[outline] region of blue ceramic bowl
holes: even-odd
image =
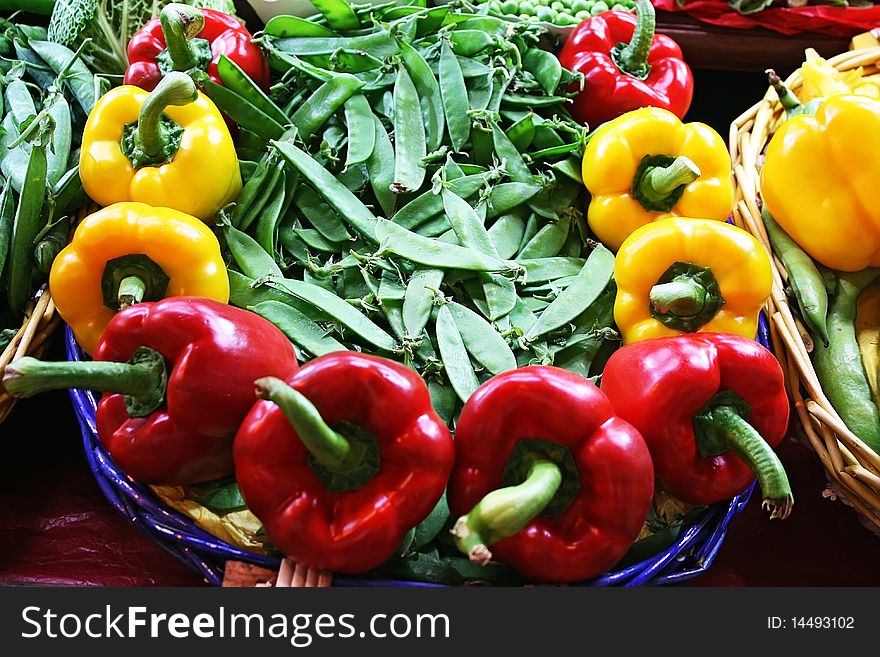
[[[118,468],[100,442],[95,425],[96,396],[90,391],[71,389],[70,393],[82,433],[85,453],[91,470],[104,494],[116,510],[147,536],[201,574],[209,584],[221,584],[225,562],[231,559],[273,569],[279,568],[280,558],[252,553],[223,541],[196,526],[191,519],[165,505],[155,497],[148,487],[133,480]],[[624,568],[610,571],[595,579],[580,583],[585,586],[625,586],[668,585],[694,578],[711,566],[726,534],[730,523],[745,507],[752,492],[751,488],[731,500],[711,506],[682,531],[673,545],[650,558]],[[438,585],[419,582],[335,575],[333,580],[334,586],[414,586],[429,587]],[[85,357],[68,327],[65,335],[68,360],[81,360]],[[758,341],[769,348],[768,326],[763,312],[760,318]]]

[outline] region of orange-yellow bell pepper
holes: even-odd
[[[87,353],[92,354],[112,316],[122,307],[142,301],[154,301],[173,296],[202,296],[226,303],[229,298],[229,282],[218,240],[210,229],[198,219],[172,209],[152,207],[139,203],[118,203],[87,216],[78,226],[70,243],[55,258],[50,272],[49,287],[59,314],[70,326],[78,342]]]
[[[647,107],[629,112],[597,129],[584,150],[582,178],[591,196],[587,215],[590,228],[600,241],[614,252],[632,232],[645,224],[672,216],[698,217],[723,221],[729,217],[733,204],[730,157],[724,141],[713,129],[702,123],[683,123],[671,112],[659,108]]]
[[[746,231],[724,222],[690,218],[671,218],[643,226],[632,233],[620,248],[615,260],[614,276],[617,284],[614,317],[626,343],[657,337],[697,332],[717,332],[732,333],[752,338],[756,336],[759,311],[769,298],[772,282],[771,265],[767,253],[757,240]]]
[[[126,201],[142,202],[152,206],[172,208],[206,221],[210,220],[221,208],[235,199],[243,186],[234,144],[224,119],[212,101],[198,91],[190,77],[184,73],[172,72],[151,93],[132,86],[120,86],[107,93],[99,100],[90,114],[83,132],[80,162],[80,174],[85,191],[97,203],[104,206]]]

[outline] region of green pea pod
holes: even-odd
[[[278,301],[266,301],[247,309],[265,318],[281,330],[288,338],[292,342],[313,357],[318,357],[332,352],[347,351],[346,347],[327,333],[327,331],[296,308]]]
[[[580,158],[574,157],[571,157],[552,164],[553,169],[562,173],[574,182],[580,185],[583,185],[581,169],[582,167]]]
[[[332,53],[308,56],[303,56],[304,60],[314,65],[330,71],[355,74],[373,71],[382,68],[384,61],[362,50],[339,49]]]
[[[443,307],[448,307],[450,313],[462,338],[468,352],[489,372],[496,375],[516,368],[516,359],[508,344],[500,334],[484,319],[478,314],[456,302],[449,302]]]
[[[472,207],[463,199],[448,189],[442,189],[441,195],[446,215],[462,246],[480,251],[493,257],[498,258],[496,249],[485,227]]]
[[[222,53],[217,61],[217,72],[225,86],[244,98],[248,99],[256,108],[283,126],[290,122],[289,118],[241,68],[241,67]]]
[[[329,27],[334,30],[353,30],[360,27],[360,22],[355,12],[349,3],[344,0],[311,0],[312,4],[325,18]]]
[[[550,258],[557,256],[569,235],[571,220],[569,215],[565,215],[557,221],[549,223],[541,228],[537,233],[522,249],[517,255],[516,261],[543,258]]]
[[[240,128],[248,129],[265,141],[281,138],[284,132],[284,126],[256,106],[249,100],[230,89],[207,78],[207,74],[196,76],[200,89],[216,104],[218,108],[238,124]]]
[[[562,214],[564,209],[575,205],[576,199],[584,186],[575,184],[566,179],[560,179],[553,184],[547,185],[537,194],[528,201],[528,206],[540,216],[548,219],[555,220]]]
[[[25,64],[27,73],[37,85],[44,89],[46,89],[54,83],[54,76],[47,71],[51,70],[46,64],[31,48],[17,40],[13,40],[13,45],[17,59]]]
[[[364,82],[352,75],[344,73],[339,73],[316,90],[292,115],[291,122],[299,129],[299,136],[302,141],[307,141],[344,103],[364,86]]]
[[[500,217],[488,230],[489,236],[500,258],[505,259],[510,259],[516,254],[519,248],[525,229],[526,222],[519,213],[514,212]]]
[[[375,197],[386,216],[392,216],[397,200],[397,195],[392,191],[391,186],[394,181],[395,163],[395,153],[389,137],[380,119],[374,113],[373,118],[375,136],[373,151],[366,163],[371,187]]]
[[[9,253],[10,241],[12,233],[16,208],[14,196],[12,192],[11,182],[6,179],[0,198],[0,279],[2,279]]]
[[[427,382],[432,405],[435,410],[444,422],[448,425],[452,423],[453,418],[458,399],[455,391],[451,385],[432,379]]]
[[[376,136],[373,124],[373,113],[368,101],[362,94],[355,94],[345,102],[344,107],[345,121],[348,133],[348,145],[345,166],[347,168],[355,164],[365,162],[373,152]]]
[[[532,113],[528,113],[517,121],[507,129],[506,134],[511,143],[516,147],[519,152],[525,152],[531,144],[535,136],[535,124],[534,119],[535,115]]]
[[[486,110],[492,95],[494,71],[490,71],[487,75],[471,79],[468,85],[468,102],[471,110]]]
[[[31,295],[31,278],[34,266],[34,241],[40,229],[40,222],[43,207],[47,194],[46,180],[47,168],[46,146],[42,143],[37,143],[32,146],[15,215],[8,261],[8,280],[7,295],[10,309],[17,313],[23,312],[26,304]]]
[[[296,173],[282,170],[281,183],[262,210],[256,222],[255,234],[256,240],[267,253],[274,256],[276,249],[276,240],[278,225],[283,215],[283,211],[290,202],[290,197],[295,191],[295,183],[288,180],[297,178]]]
[[[439,67],[439,83],[446,122],[453,149],[460,153],[470,136],[471,121],[467,114],[469,109],[467,90],[459,63],[452,49],[445,41],[441,47]]]
[[[445,305],[439,309],[435,325],[436,337],[442,362],[449,381],[461,401],[466,402],[473,393],[479,386],[479,381],[474,371],[462,337],[449,308]]]
[[[440,214],[420,224],[414,228],[414,232],[426,237],[437,237],[447,232],[452,228],[447,216]]]
[[[776,222],[764,205],[761,211],[763,221],[775,253],[779,256],[789,273],[789,282],[794,293],[802,315],[826,347],[829,341],[827,325],[828,297],[823,278],[812,259],[785,232]]]
[[[502,102],[502,106],[513,108],[524,108],[528,109],[545,108],[570,102],[568,98],[561,96],[537,96],[512,92],[508,92],[503,95]]]
[[[406,287],[400,284],[396,278],[386,271],[381,277],[377,294],[377,299],[383,302],[388,301],[403,301],[405,297]]]
[[[459,269],[477,271],[504,271],[510,269],[510,265],[499,259],[475,250],[447,243],[437,239],[427,238],[407,230],[388,220],[380,219],[376,229],[376,236],[381,244],[380,249],[397,255],[418,264],[444,269]]]
[[[254,279],[261,279],[268,276],[282,278],[283,274],[272,256],[263,249],[258,242],[247,234],[227,223],[220,227],[227,246],[236,264],[243,274]]]
[[[36,115],[37,111],[34,101],[28,88],[27,84],[20,79],[13,79],[7,85],[5,91],[6,103],[7,111],[12,114],[12,119],[20,132],[20,127],[27,119]]]
[[[408,229],[412,229],[442,212],[444,208],[442,196],[429,190],[415,198],[393,215],[394,222]],[[449,191],[462,198],[466,199],[471,197],[487,184],[489,178],[482,174],[466,175],[447,182],[446,187]]]
[[[51,67],[55,74],[61,76],[65,85],[71,92],[85,113],[89,114],[97,101],[95,76],[84,62],[71,50],[63,45],[47,41],[30,40],[28,45]]]
[[[418,94],[405,66],[399,65],[394,90],[394,108],[395,162],[394,180],[392,184],[393,192],[401,194],[416,190],[421,187],[425,177],[426,169],[423,161],[426,155],[426,141],[425,128],[420,107]]]
[[[50,197],[54,205],[54,210],[56,215],[63,215],[72,213],[84,206],[89,200],[83,188],[81,179],[79,175],[79,167],[76,165],[67,171],[54,186],[51,192]]]
[[[537,48],[529,48],[526,52],[523,58],[523,65],[524,69],[532,74],[547,94],[552,96],[559,86],[562,75],[562,67],[558,59],[553,53]]]
[[[303,186],[299,188],[295,196],[294,202],[297,208],[308,221],[323,237],[332,242],[341,242],[352,239],[343,222],[333,209],[312,188]]]
[[[456,30],[450,33],[449,38],[452,44],[452,49],[456,55],[464,57],[472,57],[497,44],[494,35],[481,30],[472,29]]]
[[[524,279],[527,283],[531,284],[554,280],[577,275],[586,263],[585,259],[574,257],[548,257],[533,259],[521,259],[517,261],[525,270]]]
[[[65,216],[43,230],[43,237],[37,237],[37,242],[34,248],[34,259],[37,271],[41,274],[48,275],[50,271],[55,258],[66,245],[68,241],[70,226],[70,218]]]
[[[9,111],[3,119],[0,134],[0,170],[6,178],[11,181],[13,189],[17,192],[21,193],[28,162],[31,145],[25,141],[11,150],[7,147],[19,136],[13,113]]]
[[[331,54],[338,50],[361,50],[379,58],[390,58],[399,53],[399,47],[396,41],[387,30],[361,36],[330,38],[316,37],[271,39],[271,45],[282,52],[292,55],[306,55]]]
[[[334,30],[314,22],[296,16],[284,15],[272,17],[266,24],[263,33],[269,36],[282,38],[303,37],[333,38],[339,36]]]
[[[61,93],[54,95],[48,108],[48,114],[52,118],[54,125],[49,151],[47,153],[47,181],[50,187],[54,186],[68,170],[68,161],[70,154],[72,138],[71,111],[67,101]]]
[[[487,218],[493,218],[503,215],[525,204],[542,190],[541,186],[533,183],[515,182],[496,184],[491,189],[488,197]]]
[[[301,238],[310,249],[327,253],[339,253],[341,249],[340,243],[330,241],[323,237],[320,232],[314,229],[296,228],[294,230],[295,234]]]
[[[418,269],[413,275],[408,282],[402,308],[404,326],[407,335],[411,337],[420,336],[430,317],[435,299],[435,294],[434,290],[438,290],[443,279],[443,271],[436,269]]]
[[[262,213],[264,208],[283,190],[285,165],[276,158],[272,158],[273,162],[250,204],[246,206],[237,206],[233,212],[232,225],[243,231],[247,231]],[[235,211],[242,207],[240,212]]]
[[[295,168],[300,174],[347,223],[366,239],[372,242],[376,242],[376,218],[360,200],[312,157],[289,142],[272,141],[272,144],[291,166]]]
[[[853,273],[839,273],[835,292],[828,310],[827,323],[829,343],[827,347],[820,342],[816,341],[811,357],[815,370],[826,396],[849,429],[875,452],[880,453],[880,413],[872,395],[866,376],[855,328],[859,295],[880,277],[880,269],[868,269]]]
[[[510,176],[513,182],[526,183],[534,182],[534,178],[525,163],[519,151],[510,140],[502,129],[493,120],[492,125],[492,131],[494,147],[498,158],[502,161],[502,165]]]
[[[330,315],[334,320],[379,349],[386,351],[395,351],[397,344],[393,337],[388,334],[351,305],[336,295],[316,285],[291,279],[270,280],[266,283],[271,286],[281,288],[298,298],[309,303]]]
[[[524,337],[525,342],[534,342],[538,338],[570,322],[586,310],[605,290],[612,278],[613,273],[614,255],[601,244],[594,248],[577,277],[550,305],[546,307]]]
[[[525,335],[537,321],[537,316],[522,299],[518,299],[514,307],[508,316],[514,329],[521,335]]]
[[[432,152],[438,149],[442,143],[445,133],[445,123],[442,96],[439,84],[430,67],[417,49],[401,39],[400,44],[402,61],[407,70],[418,93],[420,106],[424,122],[427,145],[427,150]]]

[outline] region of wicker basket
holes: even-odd
[[[826,397],[809,358],[813,344],[808,332],[786,297],[785,290],[788,274],[778,258],[772,256],[773,274],[773,290],[766,308],[771,321],[771,337],[775,351],[786,374],[786,383],[807,439],[824,466],[830,484],[826,496],[838,498],[856,509],[863,524],[880,535],[880,456],[848,430]],[[770,138],[783,120],[783,110],[773,89],[769,88],[763,99],[731,124],[729,140],[736,187],[735,222],[758,238],[772,255],[772,250],[760,216],[759,176],[763,152]],[[844,52],[828,61],[841,72],[862,66],[866,73],[876,73],[880,68],[880,47]],[[796,93],[801,84],[800,72],[795,72],[784,82]]]
[[[226,561],[236,561],[272,570],[279,570],[280,558],[250,552],[219,539],[199,527],[188,517],[164,505],[149,488],[133,480],[118,468],[98,438],[95,422],[97,400],[93,392],[73,389],[70,393],[82,433],[85,454],[90,468],[104,494],[117,511],[143,533],[200,574],[211,585],[221,585]],[[580,584],[586,586],[654,586],[675,584],[694,578],[711,566],[726,535],[731,521],[744,510],[752,492],[753,486],[733,499],[710,506],[682,530],[673,545],[643,561],[610,571],[595,579]],[[439,586],[420,582],[335,575],[332,580],[333,586]],[[86,358],[68,327],[65,338],[68,359],[74,361]],[[768,322],[762,312],[759,323],[758,341],[770,347]]]

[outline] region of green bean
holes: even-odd
[[[571,321],[587,309],[601,294],[611,280],[613,272],[614,255],[602,245],[598,245],[593,250],[577,277],[541,314],[536,322],[523,337],[526,343],[533,342],[539,337],[562,326]]]
[[[343,222],[332,208],[321,199],[320,195],[311,188],[303,186],[298,191],[293,202],[299,210],[308,220],[315,229],[328,240],[332,242],[341,242],[352,239]]]
[[[524,269],[524,282],[531,284],[576,276],[586,263],[585,259],[573,257],[545,257],[534,259],[523,259],[517,260]]]
[[[501,216],[488,230],[489,236],[500,258],[505,259],[511,259],[517,252],[525,230],[525,221],[519,213],[511,213]]]
[[[15,215],[8,261],[8,272],[7,295],[10,309],[17,313],[21,313],[31,295],[31,279],[34,263],[34,240],[40,228],[40,221],[43,207],[46,197],[46,183],[47,165],[46,146],[39,142],[32,146]]]
[[[489,372],[496,375],[516,368],[516,359],[508,344],[498,332],[484,319],[469,309],[455,302],[449,302],[444,307],[448,308],[468,352]]]
[[[296,16],[280,15],[272,18],[266,23],[263,33],[270,36],[279,38],[286,37],[318,37],[322,38],[329,37],[333,38],[339,35],[329,28],[319,24]]]
[[[407,335],[412,338],[421,335],[430,317],[435,298],[434,290],[438,290],[443,279],[443,271],[435,269],[418,269],[413,275],[408,282],[402,308],[403,322]]]
[[[340,49],[349,50],[359,50],[369,53],[378,58],[389,58],[399,53],[399,47],[396,40],[386,30],[362,36],[333,38],[315,37],[280,39],[273,40],[274,47],[287,54],[300,55],[330,54]]]
[[[393,215],[394,222],[408,229],[412,229],[443,211],[443,201],[441,195],[436,193],[432,190],[428,190],[415,198]],[[466,199],[471,197],[487,184],[489,178],[481,173],[465,176],[446,182],[447,188],[456,195]]]
[[[201,89],[217,106],[222,111],[238,124],[240,128],[245,128],[251,131],[265,141],[281,138],[284,132],[283,125],[254,105],[248,100],[226,87],[210,80],[205,76],[197,76],[197,81]]]
[[[281,330],[288,338],[292,342],[311,356],[318,357],[332,352],[347,351],[346,347],[327,333],[322,327],[313,321],[306,315],[294,307],[278,301],[264,301],[247,309],[265,318]]]
[[[365,205],[330,173],[309,155],[292,144],[284,142],[272,141],[272,144],[291,166],[298,170],[300,174],[348,224],[366,239],[375,242],[376,218]]]
[[[828,297],[823,278],[812,259],[785,232],[775,221],[765,206],[760,211],[773,249],[782,261],[789,274],[788,280],[804,318],[825,345],[828,346],[827,314],[828,310]]]
[[[76,53],[65,46],[47,41],[30,40],[29,44],[39,57],[49,65],[56,75],[63,77],[63,81],[85,113],[89,114],[97,101],[95,77],[86,64],[78,57]]]
[[[420,107],[418,94],[405,66],[401,64],[398,68],[397,79],[394,89],[394,101],[395,169],[392,191],[401,194],[416,190],[422,186],[426,171],[423,161],[426,155],[426,141],[425,128]]]
[[[570,216],[566,215],[542,227],[537,233],[517,254],[517,261],[542,258],[551,258],[557,255],[568,237],[571,222]]]
[[[290,119],[241,68],[241,67],[222,53],[217,62],[217,72],[226,87],[246,99],[259,110],[283,126],[290,123]]]
[[[473,368],[461,335],[449,308],[445,305],[439,309],[435,325],[435,331],[442,362],[451,385],[460,399],[465,402],[479,386],[479,382]]]
[[[360,27],[360,22],[356,14],[349,3],[344,0],[310,0],[314,6],[325,18],[330,28],[334,30],[352,30]]]
[[[491,188],[488,199],[487,217],[492,218],[497,217],[507,213],[523,205],[541,191],[542,187],[533,183],[511,182],[497,184]]]
[[[321,127],[347,100],[364,86],[364,82],[355,76],[344,73],[339,73],[316,90],[296,111],[291,118],[291,122],[299,129],[299,136],[302,141],[307,141],[317,129]]]
[[[376,230],[376,236],[380,242],[380,250],[390,252],[418,264],[445,269],[460,269],[478,271],[504,271],[510,269],[509,264],[491,256],[475,250],[420,236],[401,227],[388,220],[379,220]]]
[[[441,47],[441,51],[439,67],[439,83],[446,122],[453,149],[459,153],[469,138],[471,127],[471,121],[467,114],[469,108],[467,102],[467,90],[460,66],[450,45],[444,41]]]
[[[282,170],[281,184],[268,202],[262,209],[259,217],[256,221],[255,238],[260,245],[269,255],[274,255],[276,251],[276,240],[278,225],[285,207],[289,205],[291,196],[295,190],[295,184],[288,180],[296,178],[296,173]]]
[[[335,294],[315,285],[306,282],[289,279],[274,280],[268,279],[267,284],[276,287],[280,287],[297,297],[311,304],[330,315],[340,324],[344,326],[363,339],[382,350],[391,351],[395,350],[397,345],[394,339],[355,308]]]
[[[2,279],[9,253],[10,240],[13,228],[16,207],[11,185],[11,181],[6,180],[3,187],[2,193],[0,193],[0,279]]]
[[[442,144],[445,132],[445,122],[442,97],[439,84],[429,66],[418,50],[405,41],[400,41],[401,59],[408,72],[417,91],[423,119],[428,151],[435,151]]]
[[[839,273],[836,290],[828,311],[827,322],[829,343],[827,347],[816,341],[811,357],[818,377],[826,396],[845,424],[855,435],[876,452],[880,454],[880,412],[871,394],[855,330],[859,295],[880,277],[880,269],[866,269],[855,273]]]
[[[347,168],[355,164],[365,162],[373,152],[376,137],[373,122],[373,113],[368,101],[362,94],[355,94],[344,103],[345,120],[348,132],[348,146],[345,167]]]
[[[373,118],[375,134],[375,143],[373,151],[366,163],[371,187],[375,197],[386,216],[392,216],[397,200],[397,195],[393,193],[391,186],[394,181],[395,163],[395,153],[389,137],[380,119],[374,114]]]
[[[553,53],[537,48],[529,48],[526,52],[523,58],[523,65],[524,69],[532,74],[547,94],[552,96],[558,87],[560,83],[562,75],[562,67],[558,59]]]

